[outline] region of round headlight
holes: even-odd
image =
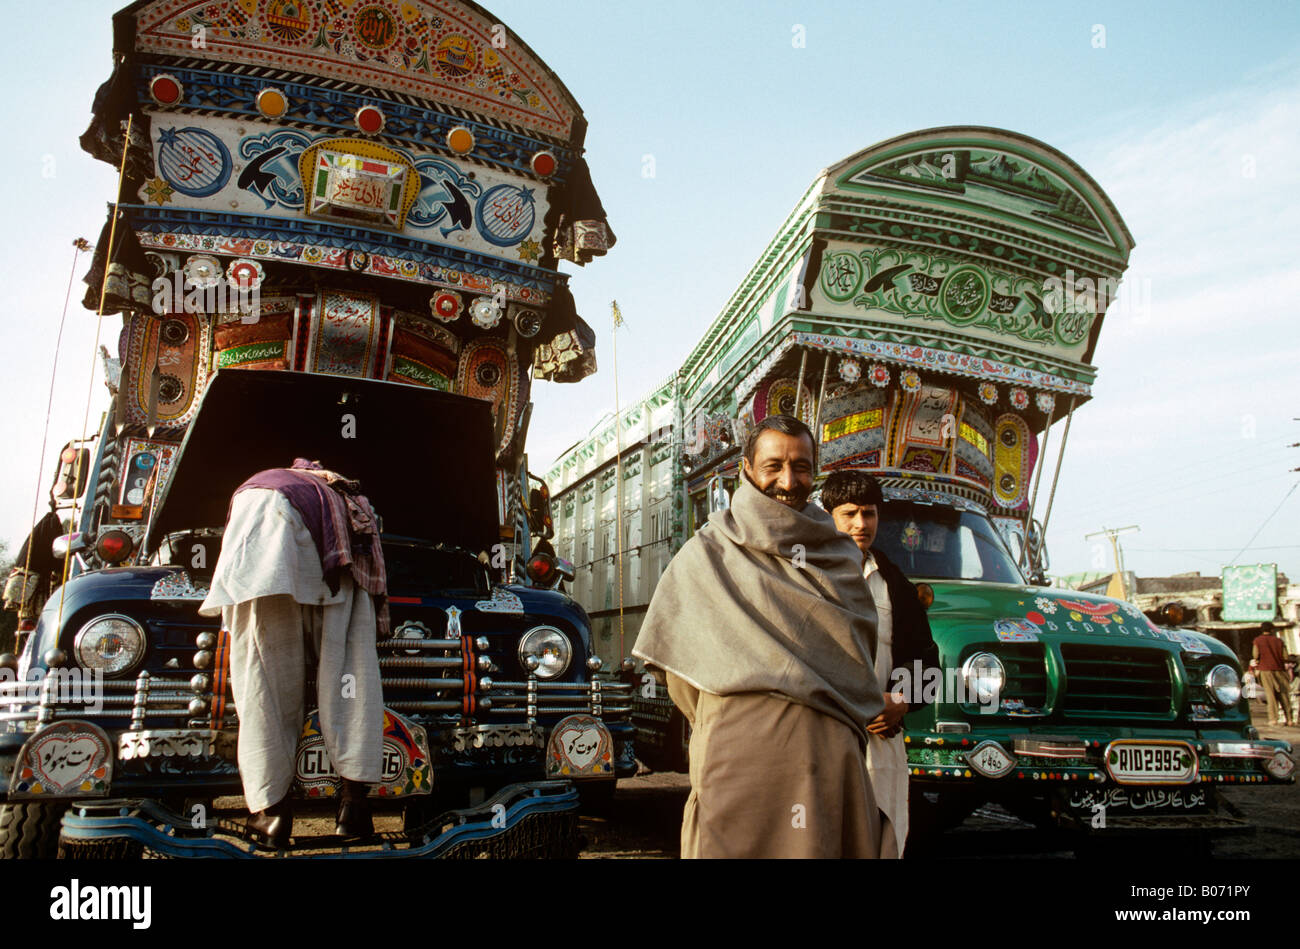
[[[1004,667],[997,657],[990,653],[980,652],[972,655],[965,660],[962,667],[962,675],[966,685],[974,697],[974,703],[983,706],[998,702],[1002,690],[1006,682],[1006,675]]]
[[[85,668],[102,671],[104,675],[111,676],[129,671],[142,660],[145,650],[145,635],[140,625],[128,617],[117,613],[98,617],[85,625],[77,634],[74,641],[74,653],[79,664]]]
[[[1236,672],[1232,667],[1225,664],[1220,664],[1212,668],[1206,676],[1205,685],[1217,703],[1224,708],[1235,706],[1241,698],[1241,685],[1240,680]]]
[[[537,659],[536,676],[547,679],[558,677],[568,668],[572,654],[572,648],[568,638],[558,629],[548,626],[539,626],[527,632],[521,639],[518,652],[521,664],[527,666],[526,658],[531,657]]]

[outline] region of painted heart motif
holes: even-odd
[[[33,763],[35,774],[47,788],[65,789],[82,780],[89,774],[99,749],[98,743],[91,738],[79,737],[70,740],[57,736],[52,736],[39,746]]]
[[[561,730],[556,738],[562,753],[577,770],[583,770],[595,760],[600,752],[603,739],[601,726],[594,723],[586,725],[571,725]]]

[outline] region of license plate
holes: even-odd
[[[1119,740],[1111,743],[1107,748],[1105,757],[1107,769],[1114,781],[1119,784],[1141,785],[1158,784],[1180,785],[1192,783],[1198,775],[1198,759],[1196,753],[1185,741],[1141,741]]]
[[[426,732],[423,727],[385,707],[383,717],[381,778],[379,783],[371,786],[368,793],[373,797],[405,797],[431,794],[433,776]],[[318,710],[309,714],[300,738],[295,760],[296,779],[299,789],[307,797],[330,796],[335,793],[339,779],[327,752],[321,730]]]

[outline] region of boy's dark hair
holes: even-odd
[[[828,512],[833,512],[836,507],[844,504],[867,505],[876,505],[878,509],[884,504],[883,492],[880,484],[876,478],[864,471],[855,469],[841,469],[832,472],[825,480],[821,493],[821,506]]]
[[[814,472],[817,466],[818,444],[810,429],[803,421],[788,415],[772,415],[766,417],[754,426],[747,437],[744,447],[744,457],[751,468],[754,464],[756,443],[763,432],[771,430],[792,436],[802,436],[808,439],[812,447],[812,459]]]

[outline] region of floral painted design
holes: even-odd
[[[155,177],[144,184],[144,191],[147,200],[155,202],[160,206],[167,204],[172,198],[174,191],[170,185],[161,178]]]
[[[1035,604],[1042,613],[1050,615],[1056,613],[1058,608],[1056,602],[1045,597],[1039,597],[1035,598]]]
[[[1013,388],[1010,393],[1010,401],[1013,407],[1022,411],[1029,406],[1029,398],[1028,394],[1024,389],[1018,388]]]
[[[861,366],[856,360],[849,358],[842,358],[838,366],[838,373],[843,380],[849,383],[855,383],[861,378]]]
[[[1049,393],[1038,393],[1035,397],[1035,404],[1039,411],[1046,415],[1051,415],[1055,407],[1055,397]]]
[[[921,387],[921,380],[918,373],[915,370],[909,369],[903,372],[900,378],[900,383],[903,389],[909,393],[914,393],[919,391]]]
[[[987,405],[993,405],[997,402],[998,396],[997,386],[992,383],[987,382],[980,384],[978,390],[978,395],[982,402]]]
[[[888,386],[891,378],[889,369],[885,366],[879,363],[873,363],[869,369],[868,376],[873,386],[883,388]]]

